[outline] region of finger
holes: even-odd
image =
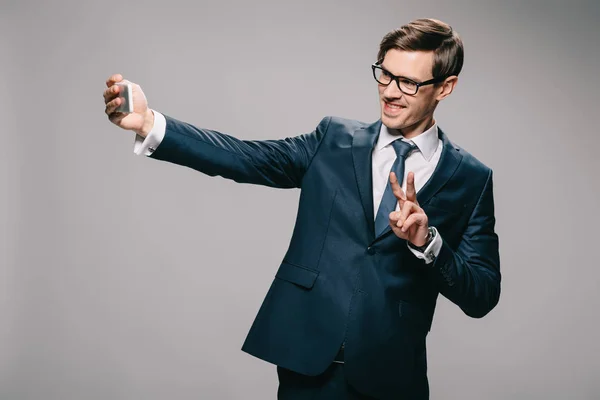
[[[390,213],[389,218],[391,222],[394,222],[394,227],[401,228],[409,216],[414,212],[418,212],[419,208],[414,207],[414,203],[405,200],[403,206],[401,206],[399,211],[394,211]]]
[[[120,87],[116,85],[113,85],[105,90],[103,93],[103,96],[105,100],[105,103],[107,103],[113,99],[118,95],[120,91]]]
[[[400,211],[392,211],[388,216],[390,224],[393,224],[395,227],[400,219],[401,215]]]
[[[406,218],[405,219],[402,215],[402,211],[398,211],[394,211],[390,213],[389,217],[390,225],[394,228],[398,228],[398,229],[402,227],[404,223]]]
[[[416,192],[414,182],[414,174],[412,171],[408,173],[407,178],[406,198],[410,201],[417,203],[416,202]]]
[[[110,116],[113,112],[114,113],[117,108],[120,104],[121,103],[121,99],[119,97],[115,99],[110,101],[106,104],[105,113]]]
[[[392,230],[396,236],[402,239],[408,240],[408,233],[402,231],[401,229],[394,226],[391,226]]]
[[[390,172],[390,184],[394,195],[397,199],[400,204],[400,207],[402,207],[403,203],[406,199],[406,196],[400,185],[394,172]]]
[[[392,213],[390,214],[390,218],[389,220],[390,226],[394,233],[399,237],[405,239],[407,238],[408,234],[403,232],[402,231],[396,224],[400,223],[399,219],[397,217],[393,218],[392,215],[397,213]],[[397,214],[399,215],[399,211]]]
[[[403,232],[407,232],[413,225],[423,225],[427,220],[426,214],[422,214],[412,213],[406,220],[401,228],[402,233]]]
[[[114,74],[108,78],[106,82],[106,86],[109,87],[113,86],[114,84],[123,80],[123,78],[121,74]]]
[[[414,202],[406,200],[400,211],[402,213],[401,214],[400,218],[402,222],[405,222],[410,215],[414,213],[419,213],[421,209]]]
[[[110,122],[111,121],[113,123],[118,124],[120,121],[121,120],[127,116],[129,114],[122,112],[114,112],[108,116]]]

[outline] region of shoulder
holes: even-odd
[[[348,133],[352,134],[355,130],[364,129],[372,124],[356,120],[344,118],[336,116],[325,116],[321,121],[319,125],[320,127],[324,128],[328,131],[340,133]]]
[[[467,187],[472,189],[474,193],[483,193],[485,189],[491,187],[493,173],[492,168],[487,165],[471,153],[464,148],[449,140],[447,136],[441,140],[445,141],[445,148],[457,155],[460,160],[458,168],[453,176],[463,187]]]
[[[486,176],[486,177],[492,173],[492,169],[487,165],[471,153],[461,146],[450,140],[446,134],[442,132],[442,141],[449,145],[446,147],[453,149],[460,156],[461,160],[461,168],[465,169],[467,173]]]
[[[466,168],[474,172],[476,171],[487,176],[492,172],[492,169],[487,165],[477,158],[472,154],[461,147],[455,145],[455,148],[462,157],[462,162]]]

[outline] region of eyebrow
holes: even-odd
[[[402,78],[406,78],[413,81],[417,83],[426,81],[413,77],[402,75],[397,75],[397,76]],[[383,64],[379,64],[381,65],[379,66],[387,72],[395,76],[391,71],[383,66]]]

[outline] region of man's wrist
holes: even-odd
[[[409,246],[418,251],[423,252],[427,249],[434,239],[436,234],[436,230],[432,227],[428,227],[427,235],[425,238],[424,244],[423,244],[419,246],[410,242],[409,240],[408,244]]]
[[[440,252],[443,245],[442,239],[439,233],[435,227],[430,227],[433,231],[431,241],[428,241],[425,246],[417,247],[409,241],[407,241],[407,245],[409,249],[416,257],[424,260],[426,264],[430,264],[435,261]]]
[[[144,123],[141,129],[142,130],[136,131],[136,134],[144,138],[147,137],[147,136],[152,129],[154,125],[154,115],[153,111],[149,108],[147,108],[145,116]]]

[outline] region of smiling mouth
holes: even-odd
[[[394,114],[398,113],[402,110],[406,108],[406,107],[397,104],[389,103],[384,101],[384,111],[388,114]]]

